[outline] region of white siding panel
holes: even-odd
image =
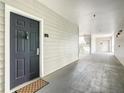
[[[4,20],[4,4],[0,2],[0,93],[4,93],[4,40],[5,36],[4,38],[4,31],[5,33],[4,28],[5,27],[4,23],[5,25]]]
[[[1,12],[0,10],[0,17],[4,17],[5,15],[2,10]]]
[[[1,23],[0,26],[0,32],[3,31],[4,33],[5,30],[4,23]]]
[[[78,49],[77,51],[78,45],[78,29],[77,25],[73,24],[59,15],[54,12],[38,2],[31,0],[30,0],[28,6],[25,2],[25,0],[15,0],[15,3],[10,2],[10,0],[9,0],[5,2],[8,3],[15,7],[16,7],[34,15],[35,15],[44,19],[44,33],[48,33],[49,34],[49,38],[45,38],[44,41],[44,63],[45,73],[46,75],[51,72],[55,71],[57,69],[61,68],[62,66],[61,64],[65,65],[65,63],[68,64],[72,62],[78,58]],[[19,6],[18,4],[19,2]]]
[[[78,58],[78,27],[77,25],[72,23],[66,19],[59,15],[36,0],[14,0],[14,3],[13,0],[6,0],[5,3],[10,5],[23,11],[35,16],[42,18],[44,21],[44,33],[45,33],[49,34],[49,38],[44,38],[44,71],[45,75],[47,75],[69,64],[77,60]],[[4,48],[4,27],[4,5],[0,3],[0,50],[3,50]],[[1,64],[4,66],[4,51],[1,51],[0,54],[0,66]],[[0,90],[4,90],[3,87],[3,85],[1,85]],[[4,71],[1,68],[0,73]],[[2,81],[3,76],[2,74],[2,78],[0,78]],[[3,68],[5,68],[4,67],[0,67]],[[0,93],[2,93],[1,91]]]
[[[0,24],[4,24],[4,17],[3,16],[5,15],[0,14]]]
[[[3,40],[4,38],[4,32],[2,31],[0,31],[0,40]],[[3,26],[4,26],[4,25],[3,24]]]

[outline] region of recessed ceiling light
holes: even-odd
[[[94,14],[93,16],[95,19],[96,15],[96,14]]]

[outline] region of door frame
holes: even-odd
[[[29,18],[33,19],[37,21],[39,21],[39,34],[40,32],[39,39],[39,46],[40,50],[39,61],[40,66],[39,64],[39,69],[40,77],[43,77],[44,75],[44,68],[43,53],[43,24],[44,22],[42,18],[35,16],[29,13],[23,11],[19,9],[13,7],[7,4],[5,4],[5,88],[4,86],[5,90],[5,93],[12,93],[10,92],[14,91],[19,88],[24,86],[25,85],[29,84],[35,80],[32,80],[23,84],[20,85],[11,90],[10,89],[10,13],[12,12],[23,16]]]

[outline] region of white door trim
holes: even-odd
[[[5,93],[12,93],[10,92],[16,89],[18,88],[14,88],[13,90],[10,90],[10,12],[12,12],[26,17],[36,20],[40,22],[39,33],[40,31],[40,38],[39,36],[40,42],[40,58],[39,56],[40,60],[39,62],[40,64],[40,77],[43,77],[44,75],[44,65],[43,61],[44,63],[43,58],[43,19],[32,15],[23,11],[13,7],[9,5],[5,4],[5,88],[4,86],[5,90]],[[30,84],[28,83],[32,81],[30,81],[26,83],[28,84]],[[24,83],[25,86],[27,84],[25,83]],[[23,85],[22,83],[21,88]]]

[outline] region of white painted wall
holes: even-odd
[[[114,44],[115,42],[114,47],[114,53],[118,60],[124,65],[124,31],[119,35],[118,39],[116,36],[117,32],[114,34],[114,39],[115,41]]]
[[[112,40],[112,36],[104,36],[92,35],[91,38],[91,52],[92,54],[96,53],[100,53],[101,51],[101,53],[105,51],[105,49],[109,48],[107,49],[109,49],[108,52],[112,52],[112,44],[113,44]],[[104,42],[107,42],[105,41],[109,42],[109,45],[104,45]],[[103,46],[99,44],[102,42],[103,44]],[[107,50],[106,49],[106,51],[107,51]]]
[[[97,50],[96,51],[100,53],[109,52],[110,52],[110,41],[108,40],[97,40],[96,44],[96,48]]]
[[[93,34],[91,37],[91,52],[92,54],[96,52],[96,38]]]
[[[101,38],[96,38],[96,52],[101,53],[107,53],[112,52],[112,37],[99,37]]]
[[[66,19],[56,13],[50,9],[43,5],[39,2],[35,0],[27,0],[25,3],[25,0],[5,0],[3,4],[0,1],[0,93],[4,93],[4,46],[5,48],[4,41],[4,34],[5,28],[4,30],[5,25],[4,20],[4,3],[5,3],[11,6],[21,10],[30,14],[37,17],[44,19],[44,33],[48,33],[49,34],[49,38],[44,38],[44,74],[47,75],[69,64],[77,60],[78,60],[78,39],[79,41],[78,34],[78,27],[77,25],[72,23]]]

